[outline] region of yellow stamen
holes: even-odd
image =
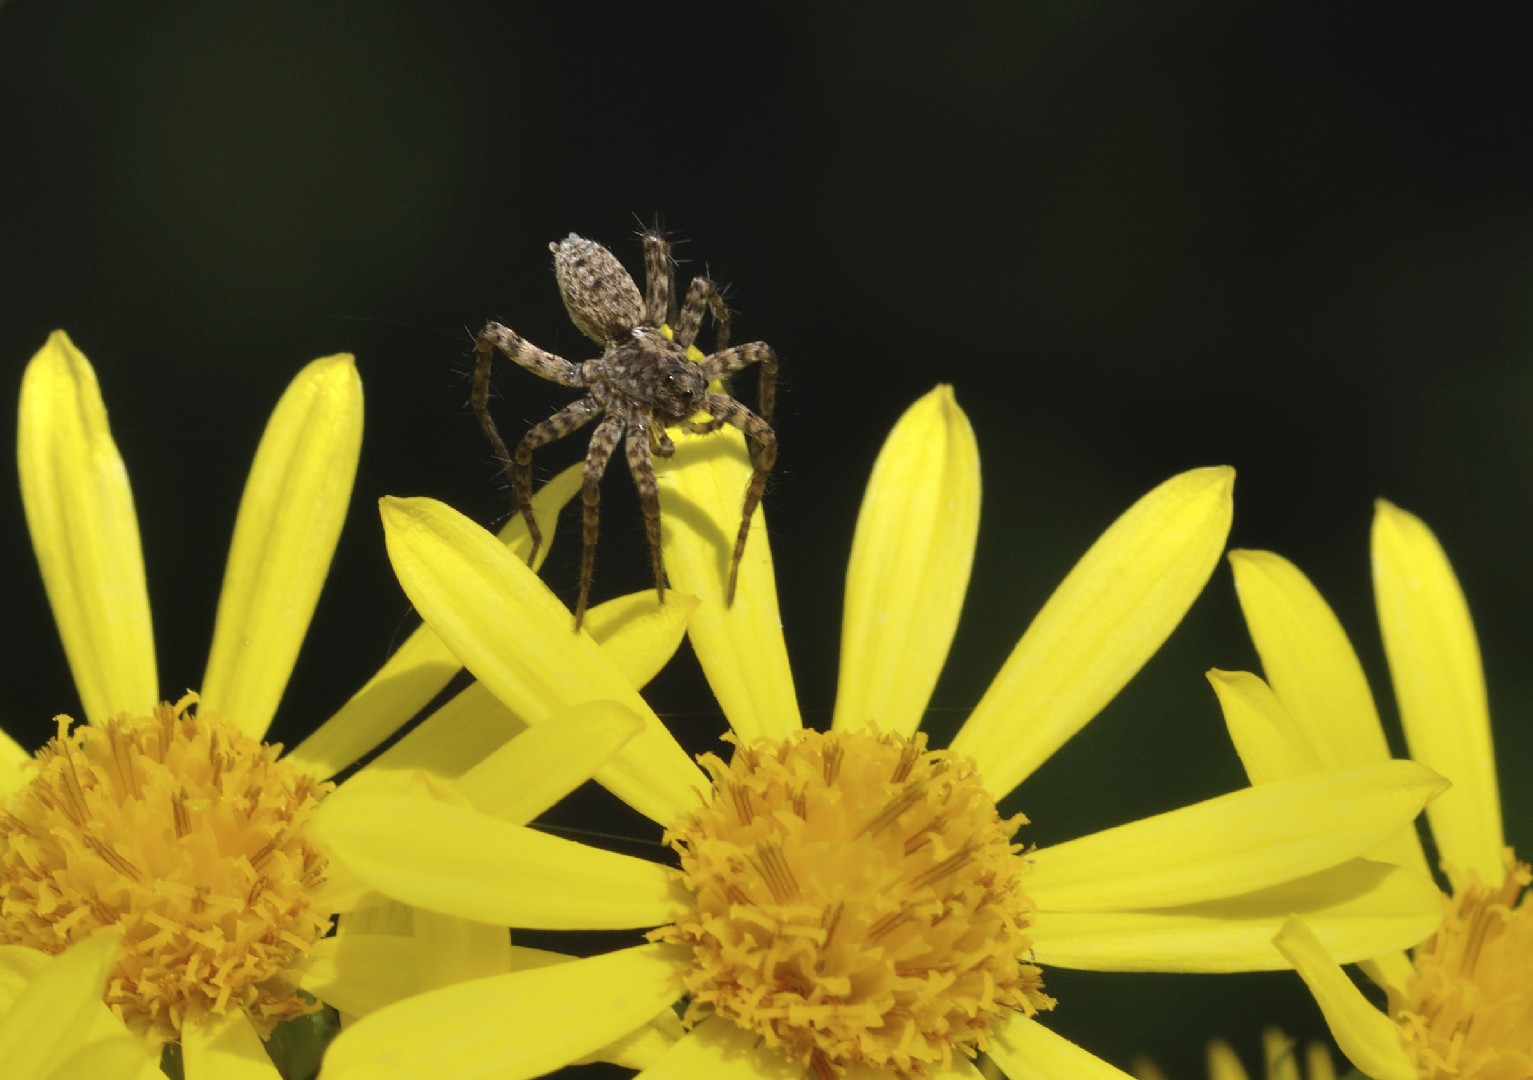
[[[681,857],[680,878],[696,900],[694,914],[651,936],[690,947],[688,1023],[716,1014],[756,1033],[820,1078],[835,1077],[848,1065],[866,1064],[909,1079],[987,1047],[993,1021],[1011,1010],[1030,1014],[1053,1005],[1030,958],[1032,904],[1020,887],[1028,862],[1012,838],[1026,818],[1001,819],[970,758],[926,749],[925,736],[803,732],[784,742],[765,740],[738,748],[729,766],[710,753],[700,760],[715,781],[704,805],[666,835]]]
[[[1404,1041],[1418,1064],[1422,1080],[1524,1080],[1533,1075],[1533,939],[1533,909],[1523,892],[1533,878],[1528,865],[1510,860],[1509,870],[1499,888],[1482,885],[1474,874],[1457,875],[1457,886],[1442,926],[1434,936],[1414,950],[1415,976],[1409,987],[1390,1002],[1390,1012],[1402,1026]]]
[[[70,732],[68,717],[57,717],[58,733],[36,756],[32,781],[12,794],[0,815],[0,941],[57,953],[108,925],[121,928],[124,943],[107,986],[106,1001],[128,1025],[156,1042],[177,1039],[184,1024],[243,1008],[264,1034],[277,1022],[315,1009],[296,994],[296,966],[329,928],[329,914],[315,910],[311,896],[323,878],[324,860],[304,838],[304,825],[330,788],[276,760],[281,747],[256,742],[216,716],[194,712],[195,694],[173,705],[161,703],[152,716],[120,716],[103,725],[79,724]]]

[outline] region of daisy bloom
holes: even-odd
[[[1437,539],[1419,518],[1380,500],[1372,529],[1372,564],[1378,615],[1394,689],[1411,756],[1450,780],[1454,786],[1428,807],[1428,820],[1450,891],[1443,897],[1440,923],[1407,955],[1389,951],[1369,958],[1362,968],[1385,993],[1384,1012],[1370,1003],[1339,967],[1340,958],[1301,916],[1287,923],[1275,941],[1313,992],[1341,1049],[1365,1074],[1385,1080],[1522,1080],[1533,1075],[1533,906],[1526,901],[1529,866],[1514,857],[1503,834],[1486,693],[1478,647],[1463,592]],[[1230,554],[1241,604],[1267,679],[1245,673],[1211,672],[1233,738],[1253,783],[1274,782],[1316,769],[1380,762],[1388,757],[1382,726],[1359,661],[1338,620],[1310,582],[1293,564],[1267,551],[1238,551]],[[1415,829],[1405,829],[1371,853],[1422,875],[1430,873]]]
[[[429,631],[419,633],[334,717],[289,755],[261,740],[277,708],[324,581],[349,500],[360,447],[363,397],[352,357],[343,354],[316,360],[298,375],[279,401],[257,451],[239,510],[201,691],[162,701],[134,502],[93,370],[66,335],[56,331],[27,367],[21,391],[18,452],[26,520],[87,722],[56,718],[53,738],[31,757],[10,736],[0,735],[0,944],[67,956],[107,931],[115,943],[104,1001],[144,1048],[179,1041],[187,1077],[277,1077],[261,1042],[278,1021],[316,1010],[313,996],[358,989],[332,962],[322,979],[308,978],[335,916],[362,895],[359,886],[341,881],[306,834],[309,817],[331,786],[325,780],[390,735],[443,687],[461,666]],[[486,695],[464,695],[379,759],[375,768],[411,769],[426,761],[450,775],[493,751],[521,726]],[[472,737],[441,741],[450,721],[470,714],[481,720]],[[65,1049],[85,1050],[93,1028],[77,1017]],[[682,610],[643,625],[671,625],[672,649],[681,633]],[[561,479],[543,512],[574,491],[572,476]],[[637,645],[626,653],[632,666],[655,666]],[[525,529],[511,544],[526,556]]]
[[[1277,1029],[1269,1028],[1263,1032],[1263,1080],[1336,1080],[1336,1073],[1329,1051],[1320,1043],[1308,1043],[1301,1055],[1293,1040]],[[1208,1080],[1251,1080],[1234,1050],[1225,1040],[1213,1040],[1208,1046],[1206,1055]],[[1136,1062],[1134,1073],[1138,1080],[1166,1080],[1164,1073],[1148,1061]]]
[[[655,928],[648,944],[443,988],[378,1011],[342,1032],[325,1055],[324,1078],[511,1077],[542,1075],[605,1045],[684,996],[686,1031],[642,1077],[974,1077],[983,1050],[1012,1078],[1124,1076],[1034,1019],[1052,1006],[1042,970],[1051,964],[1108,970],[1224,971],[1276,966],[1269,939],[1289,912],[1302,911],[1346,954],[1419,935],[1436,917],[1434,890],[1393,868],[1352,858],[1407,823],[1443,782],[1413,762],[1389,762],[1253,788],[1042,850],[1024,846],[1021,815],[1001,816],[995,806],[1112,697],[1177,625],[1218,561],[1232,513],[1230,469],[1195,469],[1153,490],[1108,530],[1048,601],[948,750],[932,749],[918,726],[956,625],[977,534],[979,479],[974,436],[946,386],[909,409],[882,451],[864,499],[848,576],[840,690],[831,732],[803,729],[787,664],[764,522],[754,522],[732,607],[723,602],[731,545],[750,461],[734,432],[680,438],[662,477],[665,561],[674,588],[701,598],[687,631],[731,726],[732,758],[703,754],[701,771],[673,743],[627,744],[595,777],[664,827],[680,870],[539,833],[440,799],[330,799],[313,830],[334,857],[373,888],[419,907],[494,925],[551,929]],[[384,499],[385,536],[397,575],[422,616],[501,702],[531,721],[582,701],[607,700],[653,715],[598,650],[569,630],[570,613],[488,534],[444,505],[426,499]]]

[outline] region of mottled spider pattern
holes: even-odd
[[[674,263],[668,241],[656,230],[642,233],[647,288],[642,295],[630,274],[606,247],[573,234],[551,245],[556,282],[574,326],[603,349],[600,357],[576,363],[539,348],[498,322],[489,322],[477,335],[471,402],[476,417],[512,485],[515,501],[532,538],[529,564],[541,545],[541,534],[531,509],[532,456],[535,449],[572,433],[600,417],[589,443],[583,473],[583,545],[575,627],[582,624],[591,585],[598,529],[599,483],[617,446],[621,441],[642,505],[658,598],[663,602],[665,586],[661,554],[660,509],[653,457],[670,457],[676,449],[665,428],[676,426],[689,433],[708,434],[730,424],[746,435],[753,467],[731,560],[726,599],[731,604],[752,515],[760,501],[777,452],[776,436],[770,424],[778,362],[774,350],[762,341],[729,347],[729,312],[717,287],[708,277],[693,277],[678,311],[675,300]],[[497,351],[522,367],[557,384],[585,390],[587,394],[530,428],[510,452],[488,411],[491,368]],[[760,364],[759,416],[728,394],[711,392],[708,385],[753,364]],[[711,314],[716,328],[715,351],[694,363],[686,357],[701,327],[704,312]]]

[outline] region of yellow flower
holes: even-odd
[[[28,524],[87,723],[57,717],[55,737],[32,759],[8,736],[0,736],[0,942],[59,954],[108,926],[122,935],[105,993],[108,1006],[151,1048],[179,1040],[190,1078],[277,1076],[261,1043],[276,1021],[314,1009],[299,989],[359,1012],[422,987],[420,979],[387,980],[358,962],[338,969],[334,960],[346,937],[324,939],[334,916],[358,900],[361,889],[337,876],[307,835],[306,821],[331,785],[324,780],[375,747],[442,689],[461,665],[431,632],[422,627],[359,693],[290,755],[261,740],[277,708],[323,583],[348,504],[359,453],[362,418],[361,385],[350,355],[315,360],[295,378],[274,411],[255,458],[238,515],[201,692],[162,702],[134,502],[91,366],[62,332],[56,332],[28,365],[21,394],[18,452]],[[524,727],[481,690],[465,691],[361,773],[368,783],[425,766],[448,778],[463,775]],[[640,681],[653,673],[679,642],[686,607],[650,616],[632,598],[593,611],[590,626],[617,639],[610,660]],[[523,798],[535,814],[589,775],[568,778],[547,759],[569,760],[568,749],[544,737],[544,751],[521,756],[545,767]],[[555,512],[579,482],[571,473],[540,493],[540,513]],[[576,724],[594,748],[616,749],[621,736],[594,734]],[[526,558],[526,532],[517,524],[507,541]]]
[[[1511,1080],[1533,1076],[1533,1001],[1528,974],[1533,968],[1533,906],[1525,899],[1530,869],[1511,854],[1503,834],[1484,678],[1467,604],[1446,556],[1430,530],[1416,517],[1380,500],[1372,533],[1373,575],[1380,623],[1394,688],[1411,756],[1451,780],[1453,787],[1428,807],[1428,819],[1451,891],[1442,900],[1441,924],[1407,956],[1386,952],[1369,958],[1363,969],[1386,993],[1385,1013],[1370,1004],[1301,917],[1285,926],[1275,942],[1314,993],[1343,1052],[1366,1074],[1388,1080]],[[1241,551],[1230,554],[1240,600],[1268,681],[1246,673],[1211,672],[1231,734],[1254,784],[1317,769],[1381,761],[1388,757],[1383,730],[1361,666],[1339,622],[1309,581],[1289,562],[1269,552]],[[1406,829],[1375,849],[1371,855],[1427,876],[1427,863],[1415,829]]]
[[[1357,956],[1423,932],[1436,915],[1432,888],[1397,871],[1351,858],[1401,827],[1442,782],[1406,761],[1319,775],[1233,794],[1037,851],[1017,842],[1022,817],[1001,818],[994,806],[1095,714],[1158,648],[1202,588],[1222,548],[1232,510],[1230,469],[1197,469],[1156,488],[1107,531],[1045,605],[948,751],[930,751],[916,729],[953,634],[977,535],[978,461],[971,429],[944,386],[909,409],[881,453],[863,505],[849,570],[840,689],[831,733],[803,730],[782,639],[766,528],[753,524],[732,607],[723,603],[731,544],[750,459],[733,432],[678,441],[663,478],[666,561],[674,587],[701,597],[688,632],[738,744],[730,763],[707,754],[699,771],[600,652],[569,630],[569,614],[539,581],[474,524],[433,500],[383,500],[385,532],[396,573],[420,613],[494,695],[531,722],[589,700],[615,700],[645,718],[646,726],[595,778],[666,828],[682,870],[548,836],[442,800],[332,798],[316,815],[315,833],[337,859],[378,891],[427,909],[495,925],[534,928],[660,928],[649,944],[432,991],[378,1012],[342,1032],[325,1057],[325,1078],[540,1075],[621,1037],[687,993],[689,1029],[643,1076],[976,1076],[970,1057],[982,1048],[1012,1077],[1124,1076],[1032,1018],[1053,1005],[1040,982],[1048,964],[1111,970],[1226,971],[1276,966],[1269,939],[1291,910],[1310,915],[1338,950]]]
[[[1261,1075],[1267,1080],[1336,1080],[1336,1075],[1329,1051],[1320,1043],[1310,1043],[1304,1049],[1302,1060],[1295,1042],[1274,1027],[1263,1031],[1263,1053],[1264,1069]],[[1224,1040],[1213,1040],[1207,1047],[1207,1071],[1209,1080],[1249,1080],[1248,1075],[1232,1047]],[[1164,1074],[1149,1061],[1138,1061],[1133,1072],[1138,1080],[1165,1080]]]

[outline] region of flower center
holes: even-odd
[[[969,758],[943,751],[927,751],[925,736],[803,732],[784,742],[766,740],[738,748],[729,766],[710,753],[700,759],[715,781],[705,804],[665,836],[680,855],[682,880],[696,901],[693,914],[651,936],[690,947],[688,1023],[716,1014],[757,1033],[820,1078],[835,1077],[848,1065],[866,1064],[909,1079],[987,1047],[992,1021],[1007,1011],[1035,1012],[1052,1006],[1030,957],[1032,904],[1019,886],[1028,864],[1012,837],[1026,818],[1000,819]]]
[[[1456,888],[1443,923],[1435,935],[1414,950],[1415,977],[1400,1001],[1390,1001],[1390,1012],[1402,1025],[1405,1042],[1421,1070],[1422,1080],[1524,1080],[1533,1075],[1533,992],[1528,977],[1533,968],[1533,909],[1523,892],[1533,878],[1528,865],[1512,861],[1504,881],[1496,888],[1484,886],[1472,874]]]
[[[32,782],[11,794],[0,813],[0,942],[25,945],[53,954],[109,925],[123,930],[123,945],[107,986],[106,1001],[129,1026],[157,1042],[177,1039],[183,1024],[244,1008],[264,1034],[278,1021],[314,1010],[296,994],[295,966],[329,927],[328,913],[316,911],[310,897],[323,877],[324,860],[303,837],[303,827],[318,802],[331,789],[276,760],[281,747],[261,744],[214,715],[194,713],[195,694],[174,705],[160,704],[151,716],[121,716],[101,725],[79,724],[70,732],[68,717],[58,717],[58,734],[35,755]]]

